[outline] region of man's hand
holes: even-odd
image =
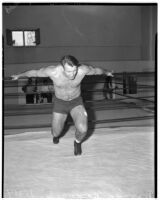
[[[113,72],[113,71],[109,72],[104,73],[108,76],[114,77]]]
[[[11,76],[12,80],[18,80],[19,76],[17,75],[13,75]]]

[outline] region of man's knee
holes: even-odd
[[[76,127],[78,131],[79,132],[83,134],[85,134],[86,133],[88,128],[87,125],[88,124],[79,123],[79,125],[78,123]]]
[[[56,137],[60,135],[61,131],[62,130],[55,128],[57,127],[52,127],[51,130],[52,135]]]
[[[77,141],[82,142],[84,141],[87,135],[87,127],[88,129],[87,125],[83,124],[79,124],[78,127],[75,128],[77,129],[75,134],[76,138]]]

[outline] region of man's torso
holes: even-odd
[[[85,75],[85,74],[80,66],[78,69],[78,71],[74,80],[70,80],[66,77],[65,76],[63,71],[63,67],[59,65],[56,70],[58,70],[57,71],[55,75],[51,75],[50,78],[52,79],[54,86],[55,94],[57,98],[67,101],[69,101],[78,97],[79,95],[80,97],[81,91],[80,84]]]

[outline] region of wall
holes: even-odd
[[[4,58],[5,76],[30,69],[35,66],[36,68],[56,62],[65,54],[71,54],[77,57],[81,62],[85,62],[104,67],[104,68],[113,67],[115,71],[137,71],[146,69],[149,70],[154,70],[154,37],[156,30],[155,18],[156,14],[156,6],[131,6],[127,5],[123,6],[119,5],[89,6],[85,5],[77,6],[69,5],[65,6],[47,5],[24,5],[26,6],[19,5],[8,15],[3,7],[3,25],[4,47]],[[13,29],[17,29],[40,28],[41,38],[41,43],[38,47],[18,48],[14,48],[6,45],[6,28]]]
[[[147,6],[142,6],[141,11],[141,36],[142,34],[141,41],[142,47],[141,52],[141,56],[142,60],[154,60],[155,58],[155,38],[157,31],[157,9],[155,6],[151,7]]]
[[[104,69],[108,69],[118,73],[121,72],[151,72],[155,71],[155,65],[154,61],[140,61],[141,60],[137,61],[98,61],[93,61],[87,62],[87,63],[97,67],[101,67]],[[33,69],[40,69],[41,67],[45,67],[53,64],[55,63],[29,63],[25,64],[9,64],[5,65],[5,76],[8,77],[14,74],[21,73],[21,72]]]

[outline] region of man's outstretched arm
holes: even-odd
[[[31,70],[18,74],[10,76],[12,77],[12,80],[16,80],[20,78],[21,77],[49,77],[51,75],[51,71],[53,74],[55,72],[55,68],[52,67],[52,68],[52,72],[50,67],[49,67],[45,68],[42,68],[38,70]]]
[[[101,68],[91,66],[87,65],[82,65],[84,70],[85,70],[87,76],[88,75],[103,75],[112,76],[113,78],[113,71],[105,70]]]

